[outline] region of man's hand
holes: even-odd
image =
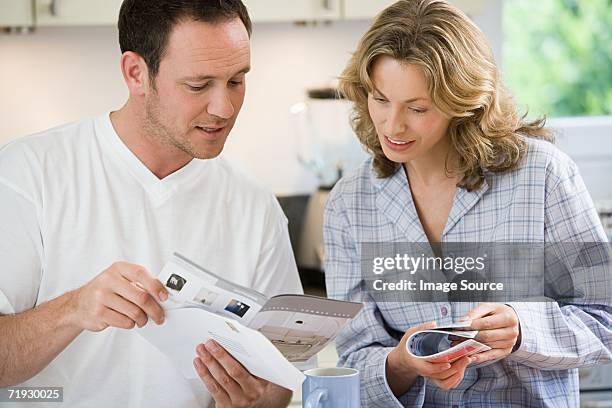
[[[167,291],[161,283],[150,275],[142,266],[121,262],[116,262],[84,286],[70,293],[70,301],[71,307],[74,312],[74,323],[81,329],[97,332],[110,326],[126,329],[130,329],[136,326],[141,327],[145,325],[150,317],[158,324],[163,323],[164,313],[158,302],[164,302],[168,296]]]
[[[251,374],[223,348],[212,339],[203,344],[199,344],[196,350],[198,356],[194,361],[195,368],[214,400],[217,408],[266,407],[286,407],[291,397],[291,392],[260,378],[256,377]]]
[[[387,378],[391,389],[396,396],[402,395],[407,392],[419,376],[426,377],[439,387],[446,390],[456,387],[463,379],[465,368],[472,362],[471,357],[464,357],[452,363],[436,363],[428,362],[410,355],[406,349],[406,343],[409,337],[417,331],[435,328],[435,322],[429,322],[411,328],[405,332],[399,344],[387,357]]]
[[[482,363],[491,360],[502,358],[510,354],[513,348],[520,340],[520,328],[518,316],[512,307],[504,304],[494,303],[482,303],[475,308],[464,318],[472,320],[471,329],[480,331],[475,339],[480,342],[487,345],[493,349],[471,356],[475,363]]]

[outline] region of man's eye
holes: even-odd
[[[207,84],[202,85],[194,86],[196,85],[191,85],[187,84],[187,86],[190,91],[197,92],[201,91],[207,87],[209,85]]]
[[[374,97],[374,100],[379,103],[386,103],[387,101],[387,100],[382,98]]]
[[[233,87],[235,87],[239,86],[243,84],[243,81],[236,80],[234,81],[229,81],[229,85]]]

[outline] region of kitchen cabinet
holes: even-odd
[[[252,22],[281,22],[302,21],[325,20],[336,20],[341,18],[341,4],[342,0],[242,0],[248,9]]]
[[[116,25],[122,0],[36,0],[32,1],[18,0],[0,0],[0,26],[29,26],[33,24],[33,13],[37,26],[102,25]],[[396,0],[243,0],[249,11],[253,22],[282,22],[305,21],[370,19]],[[482,14],[485,7],[485,0],[449,0],[471,16]],[[31,9],[34,2],[34,10]]]
[[[33,25],[33,15],[32,4],[30,1],[18,0],[0,0],[0,27],[28,27]]]
[[[116,25],[122,0],[36,0],[36,11],[38,26],[79,25]],[[341,0],[244,0],[253,22],[279,22],[325,20],[338,20],[341,16]]]
[[[471,17],[482,15],[485,11],[485,0],[449,0],[449,2],[453,4],[464,12]]]
[[[56,26],[79,25],[116,25],[122,0],[35,0],[36,6],[36,16],[37,26]]]
[[[371,19],[388,6],[394,3],[397,0],[343,0],[343,18],[348,19]],[[453,4],[472,17],[483,13],[485,8],[485,0],[448,0]]]
[[[344,8],[343,17],[346,19],[370,19],[377,15],[381,11],[388,6],[394,3],[397,0],[344,0]]]

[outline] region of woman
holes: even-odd
[[[596,212],[574,163],[552,145],[543,120],[529,122],[519,115],[502,82],[490,49],[481,31],[460,11],[441,0],[401,0],[382,12],[364,36],[341,78],[341,92],[354,103],[353,127],[361,142],[372,156],[357,172],[342,179],[332,191],[325,213],[326,274],[328,293],[334,298],[349,299],[360,290],[362,242],[428,242],[439,256],[443,242],[594,242],[607,241]],[[565,305],[558,303],[380,302],[371,300],[343,332],[337,342],[340,364],[360,369],[364,406],[458,406],[466,402],[481,406],[578,406],[578,367],[611,361],[612,322],[610,305]],[[406,338],[417,330],[433,326],[432,320],[445,325],[465,318],[472,319],[472,328],[480,330],[477,339],[491,347],[490,351],[449,363],[428,363],[410,356],[405,349]]]

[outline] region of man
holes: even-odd
[[[67,125],[11,143],[0,151],[0,368],[0,387],[18,386],[63,387],[63,398],[67,406],[178,407],[209,406],[214,398],[217,407],[244,406],[287,406],[291,392],[249,374],[238,362],[212,341],[194,350],[194,366],[203,382],[189,383],[163,355],[130,329],[148,324],[163,324],[162,303],[168,298],[164,286],[153,277],[175,250],[228,279],[271,295],[282,292],[301,292],[284,217],[274,197],[218,157],[243,103],[246,75],[250,66],[250,19],[241,0],[124,0],[119,17],[119,38],[122,52],[121,67],[130,97],[121,109],[94,119]]]

